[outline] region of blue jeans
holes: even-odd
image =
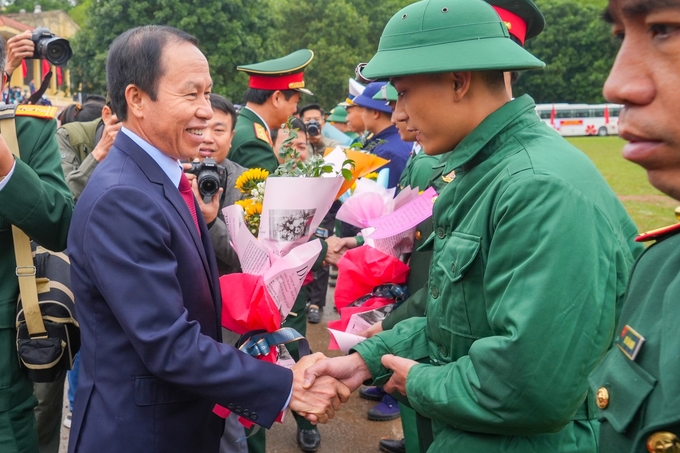
[[[68,391],[67,395],[69,403],[69,409],[72,413],[73,409],[74,399],[78,383],[79,369],[79,351],[75,356],[74,360],[73,369],[68,371],[67,377],[68,379]]]

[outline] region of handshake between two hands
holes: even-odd
[[[360,387],[364,381],[370,378],[371,374],[366,364],[359,354],[354,353],[344,357],[328,358],[323,353],[316,353],[302,358],[292,367],[293,375],[293,391],[289,405],[290,409],[303,416],[312,423],[326,423],[335,416],[335,412],[340,409],[341,405],[347,402],[351,393]],[[418,363],[411,360],[390,355],[384,355],[381,360],[383,365],[393,371],[393,375],[384,386],[385,391],[389,392],[398,391],[406,396],[406,378],[411,367]]]

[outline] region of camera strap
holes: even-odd
[[[30,338],[44,338],[48,337],[39,307],[36,277],[36,268],[34,264],[29,237],[21,230],[12,224],[12,229],[16,263],[16,274],[18,278],[19,286],[27,328]],[[0,119],[0,128],[3,138],[14,155],[19,159],[20,155],[17,138],[15,122],[14,117]]]
[[[27,104],[36,104],[41,99],[50,83],[53,74],[51,69],[45,76],[38,90],[33,93],[25,102]]]

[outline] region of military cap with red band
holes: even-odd
[[[293,90],[312,95],[312,92],[305,88],[304,75],[304,70],[308,64],[312,61],[314,54],[311,50],[305,49],[301,49],[283,57],[254,64],[238,66],[237,70],[247,73],[250,77],[249,84],[249,88],[274,91],[277,90]]]
[[[520,41],[521,45],[524,45],[526,40],[534,38],[542,32],[545,26],[545,21],[544,17],[536,5],[530,0],[486,0],[494,9],[508,29],[509,33]]]

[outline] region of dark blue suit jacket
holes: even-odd
[[[406,166],[413,144],[413,142],[404,142],[401,138],[396,127],[397,126],[391,125],[371,138],[367,144],[367,148],[371,149],[373,153],[391,161],[382,168],[390,168],[388,188],[396,187]]]
[[[77,315],[82,331],[81,366],[68,452],[141,452],[218,452],[223,423],[211,410],[218,403],[265,427],[270,427],[289,395],[293,376],[289,370],[257,360],[220,342],[220,290],[212,244],[203,217],[199,216],[202,237],[198,235],[189,211],[179,192],[156,162],[124,133],[119,133],[108,156],[96,169],[77,204],[69,234],[73,289],[76,297]]]

